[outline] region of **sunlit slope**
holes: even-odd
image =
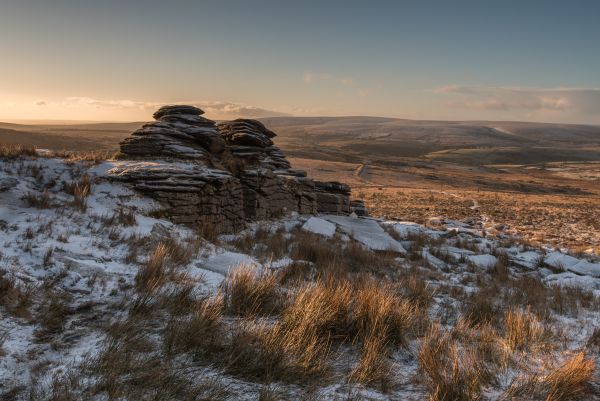
[[[591,161],[600,160],[600,126],[512,122],[474,121],[425,121],[356,116],[352,117],[277,117],[261,119],[265,124],[277,133],[276,144],[291,156],[311,159],[358,163],[365,162],[395,166],[400,166],[413,159],[436,160],[479,165],[501,163],[518,164],[563,161]],[[132,123],[62,124],[27,125],[0,123],[0,143],[22,143],[43,148],[75,150],[118,149],[118,142],[143,123],[137,122]]]

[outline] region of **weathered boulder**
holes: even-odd
[[[249,119],[238,119],[217,124],[213,121],[202,117],[203,111],[193,106],[170,105],[160,108],[154,115],[155,121],[144,125],[121,143],[121,160],[108,172],[109,176],[129,183],[136,189],[149,195],[164,205],[164,211],[174,222],[192,225],[211,224],[226,232],[233,231],[243,227],[245,221],[271,218],[294,212],[309,214],[320,212],[332,214],[349,214],[351,210],[349,199],[350,189],[347,185],[335,182],[315,182],[303,171],[293,169],[281,150],[274,145],[272,139],[277,135],[258,121]]]
[[[225,150],[225,141],[220,134],[214,121],[201,117],[202,110],[193,106],[173,106],[161,107],[154,115],[156,121],[144,125],[133,133],[131,137],[127,138],[121,142],[121,152],[128,156],[145,158],[158,157],[165,157],[183,159],[198,159],[207,162],[213,152],[217,154]]]
[[[315,181],[315,186],[317,201],[317,210],[319,213],[334,214],[350,214],[351,212],[349,199],[351,188],[345,184],[337,182],[325,182]]]
[[[364,201],[360,200],[351,200],[350,203],[350,210],[356,214],[358,216],[368,217],[368,211],[364,203]]]
[[[204,114],[204,111],[194,106],[190,105],[165,105],[160,108],[153,114],[153,118],[157,120],[161,119],[164,115],[196,115],[198,116]]]
[[[245,219],[243,206],[240,201],[243,195],[243,189],[239,180],[228,172],[203,166],[196,163],[178,163],[163,161],[123,161],[116,164],[112,169],[108,170],[108,175],[131,184],[133,188],[159,201],[164,206],[164,210],[173,222],[192,225],[201,224],[209,224],[217,226],[224,231],[235,231],[243,226]]]
[[[229,145],[255,146],[264,148],[273,145],[271,138],[273,138],[277,135],[272,131],[268,129],[259,121],[250,119],[235,119],[237,120],[223,122],[218,124],[219,130]]]

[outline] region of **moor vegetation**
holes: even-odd
[[[106,209],[98,207],[103,182],[85,171],[95,160],[80,160],[61,165],[60,180],[50,175],[36,155],[27,162],[14,160],[4,166],[27,184],[19,201],[35,218],[21,220],[21,225],[0,224],[0,233],[6,237],[0,256],[0,308],[3,324],[13,324],[11,333],[0,329],[0,361],[11,359],[11,335],[22,330],[37,350],[25,355],[30,359],[29,386],[16,385],[0,390],[0,399],[39,401],[104,400],[221,400],[226,399],[297,400],[427,399],[431,401],[520,400],[566,401],[595,399],[600,396],[597,364],[600,360],[600,335],[597,326],[600,301],[592,290],[547,284],[532,270],[515,265],[505,249],[533,250],[533,244],[518,238],[483,236],[467,231],[425,231],[403,235],[388,227],[389,233],[401,242],[408,252],[374,251],[340,231],[328,238],[303,230],[298,216],[260,223],[234,235],[219,235],[218,228],[209,226],[182,229],[142,213],[123,196]],[[211,257],[230,253],[258,262],[231,267],[215,285],[210,269],[200,270]],[[482,267],[467,258],[478,251],[494,257],[493,265]],[[73,349],[80,353],[67,354],[73,364],[51,365],[51,356]],[[542,257],[535,266],[550,270]],[[388,201],[373,195],[372,203]],[[22,280],[28,268],[35,273]]]

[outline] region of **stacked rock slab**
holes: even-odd
[[[351,189],[348,185],[338,182],[324,182],[316,181],[315,185],[317,200],[317,210],[319,213],[334,214],[349,214],[351,211],[349,198]]]
[[[164,205],[164,211],[172,221],[189,225],[210,224],[218,227],[219,231],[230,232],[242,228],[245,221],[271,218],[294,212],[309,214],[320,212],[343,214],[350,214],[349,187],[340,183],[313,182],[303,171],[293,170],[282,152],[273,143],[274,133],[257,120],[241,119],[219,123],[202,117],[203,111],[193,106],[181,105],[162,107],[153,115],[156,121],[144,125],[120,143],[121,154],[119,162],[108,172],[111,177],[131,183],[134,188],[147,194]]]
[[[258,121],[247,119],[239,119],[218,124],[218,129],[225,140],[233,157],[241,161],[242,167],[237,176],[242,183],[244,194],[243,200],[246,217],[251,220],[267,218],[282,215],[291,211],[307,214],[315,213],[317,208],[314,184],[312,180],[306,177],[306,172],[293,170],[283,154],[273,143],[272,139],[277,135]]]

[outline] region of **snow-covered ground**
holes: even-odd
[[[394,270],[415,268],[429,272],[428,284],[433,292],[445,285],[459,287],[467,293],[475,291],[471,278],[479,272],[486,274],[496,268],[500,259],[505,258],[508,274],[514,277],[527,276],[536,277],[548,286],[570,287],[588,291],[596,298],[600,297],[600,262],[576,257],[554,249],[533,249],[499,238],[487,238],[464,222],[447,222],[435,228],[404,222],[342,216],[291,216],[278,221],[250,224],[246,231],[233,235],[223,235],[215,243],[199,239],[192,229],[149,216],[160,206],[119,183],[108,182],[103,175],[117,163],[108,161],[97,165],[42,157],[35,159],[0,160],[0,270],[4,280],[27,295],[27,305],[18,313],[10,298],[0,305],[0,399],[14,389],[41,387],[57,374],[76,367],[99,352],[106,340],[106,325],[127,313],[119,306],[131,296],[139,267],[159,242],[170,240],[186,243],[199,243],[181,270],[192,283],[197,294],[214,294],[228,273],[240,265],[251,266],[257,270],[280,270],[297,261],[287,254],[277,260],[260,258],[255,252],[235,248],[236,240],[254,233],[266,226],[288,237],[304,232],[326,241],[352,242],[374,251],[394,254]],[[359,387],[358,391],[367,399],[422,399],[426,391],[409,378],[417,372],[416,350],[419,342],[413,344],[393,357],[403,368],[399,374],[405,384],[387,391]],[[579,349],[600,324],[600,311],[585,310],[578,316],[560,316],[560,328],[573,333],[569,340],[573,349]],[[222,379],[231,388],[231,399],[257,399],[262,385],[224,375]],[[48,305],[58,299],[65,307],[60,329],[48,334],[42,318],[51,311]],[[348,389],[345,379],[317,388],[316,393],[323,399],[342,398]],[[89,175],[91,186],[82,206],[65,190],[70,184],[79,182]],[[441,293],[435,293],[431,316],[436,319],[435,311],[452,300]],[[298,386],[281,384],[281,391],[296,395],[301,391]],[[485,396],[495,400],[494,390]],[[105,395],[99,394],[97,400],[106,399]]]

